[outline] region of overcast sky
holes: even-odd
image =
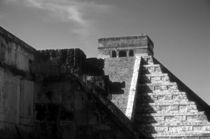
[[[142,33],[148,34],[155,44],[154,48],[155,57],[161,62],[179,78],[210,105],[210,0],[0,0],[0,25],[29,44],[37,49],[58,48],[80,48],[90,57],[97,57],[97,38],[119,36],[138,35]]]

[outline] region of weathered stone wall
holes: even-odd
[[[70,78],[68,79],[59,79],[56,81],[51,81],[49,80],[44,82],[42,86],[42,90],[41,90],[37,93],[35,97],[36,99],[36,110],[37,112],[35,118],[39,121],[48,120],[50,119],[46,119],[42,116],[46,116],[46,115],[46,111],[41,111],[41,105],[53,105],[58,106],[58,105],[62,107],[60,113],[58,113],[59,109],[55,107],[51,109],[54,113],[50,113],[48,116],[53,116],[53,115],[62,121],[69,120],[67,121],[72,121],[77,118],[81,116],[87,116],[85,115],[80,115],[76,116],[77,112],[84,110],[84,103],[88,100],[85,100],[85,93],[81,93],[78,84],[74,83],[74,80]],[[86,118],[82,118],[83,120],[88,119]],[[55,120],[57,119],[53,119],[51,120]]]
[[[14,124],[19,125],[30,125],[33,119],[33,96],[35,88],[35,84],[32,77],[30,73],[30,64],[35,58],[37,54],[36,50],[32,48],[28,45],[16,37],[0,27],[0,117],[1,127],[9,126],[14,128]]]
[[[99,48],[102,47],[120,48],[121,47],[133,47],[146,46],[150,43],[153,44],[151,40],[150,40],[148,36],[126,36],[128,37],[123,37],[107,38],[102,38],[98,40],[99,44]]]
[[[44,131],[47,133],[45,137],[46,138],[62,136],[64,138],[81,139],[85,138],[89,139],[96,138],[108,138],[112,139],[117,138],[121,139],[126,138],[135,138],[136,136],[134,131],[129,120],[106,98],[102,95],[98,91],[94,86],[86,84],[73,76],[65,79],[59,79],[56,81],[47,80],[43,85],[43,89],[36,95],[36,122],[40,123],[40,127],[36,134],[42,135]],[[53,128],[56,131],[48,130]]]
[[[38,134],[42,134],[42,130],[47,132],[46,138],[55,137],[60,135],[67,139],[70,135],[73,138],[94,138],[92,137],[101,138],[127,138],[134,137],[133,129],[125,124],[125,121],[130,122],[122,113],[116,115],[117,107],[107,99],[109,88],[109,81],[102,71],[104,64],[104,60],[92,59],[86,59],[77,55],[71,54],[76,50],[73,49],[69,50],[53,50],[41,51],[42,55],[41,61],[35,61],[32,65],[32,72],[37,76],[41,75],[40,82],[42,85],[41,90],[35,94],[35,120],[40,126],[41,130],[37,130]],[[59,127],[60,133],[58,131],[52,132],[51,128],[58,130],[54,127]],[[82,87],[78,80],[78,79],[84,83]],[[110,110],[110,106],[106,106],[108,101],[112,108]],[[95,96],[91,94],[94,89],[95,91]],[[89,87],[91,88],[90,92],[86,91]],[[100,99],[96,95],[101,95]],[[118,119],[120,114],[121,118],[119,121]],[[45,128],[41,127],[44,123]],[[130,131],[126,131],[128,127]],[[106,100],[106,103],[102,102]],[[82,76],[85,78],[80,78]]]
[[[85,74],[95,76],[99,76],[104,75],[104,70],[103,72],[104,65],[104,61],[103,59],[91,58],[87,58],[85,62],[84,71]]]
[[[84,53],[80,49],[60,50],[53,50],[37,51],[16,37],[0,27],[0,134],[0,138],[7,138],[8,135],[15,135],[13,138],[59,138],[66,139],[70,137],[74,139],[93,138],[102,138],[119,139],[136,138],[137,136],[129,120],[108,98],[109,91],[113,89],[121,91],[120,87],[115,88],[115,85],[122,81],[126,81],[125,93],[129,88],[129,84],[133,69],[132,70],[134,60],[129,58],[124,60],[118,59],[119,61],[113,61],[114,64],[120,62],[120,65],[124,67],[121,69],[117,66],[110,70],[114,73],[115,68],[120,71],[118,76],[113,75],[113,80],[111,81],[105,76],[103,71],[104,61],[96,59],[87,59]],[[126,92],[123,96],[122,104],[126,104]],[[87,81],[87,77],[91,77],[91,80]],[[6,135],[5,137],[2,131],[6,131]]]
[[[145,35],[141,35],[143,36],[130,36],[122,37],[106,38],[102,38],[98,40],[98,45],[99,43],[98,50],[98,57],[105,59],[103,58],[118,57],[123,57],[121,56],[120,56],[120,52],[125,51],[127,56],[122,56],[125,57],[131,57],[135,55],[139,55],[146,54],[153,55],[153,50],[154,46],[153,43],[149,37]],[[132,51],[132,54],[129,54],[129,51]]]
[[[36,61],[32,63],[32,72],[35,74],[39,74],[44,77],[53,76],[58,76],[71,73],[78,76],[82,76],[85,69],[84,70],[84,65],[86,60],[86,56],[82,50],[78,49],[62,49],[58,50],[44,50],[40,51],[40,55],[39,59],[36,59]]]
[[[33,61],[35,58],[36,52],[37,54],[36,50],[31,47],[19,39],[2,28],[0,26],[0,62],[3,64],[5,64],[16,68],[20,70],[26,71],[30,71],[29,70],[30,61]]]
[[[130,87],[130,85],[133,73],[133,69],[135,60],[134,56],[133,58],[109,58],[105,59],[105,68],[104,66],[105,75],[109,75],[110,80],[113,82],[125,82],[124,94],[113,94],[112,97],[112,102],[123,112],[125,112],[127,104],[128,99],[128,95]]]

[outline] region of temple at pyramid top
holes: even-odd
[[[124,57],[132,57],[136,55],[140,55],[144,54],[149,55],[153,55],[153,50],[154,46],[152,40],[146,35],[142,35],[140,36],[130,36],[120,37],[102,38],[98,40],[99,47],[98,45],[99,55],[97,55],[101,58],[107,58]]]

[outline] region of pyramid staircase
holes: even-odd
[[[163,68],[161,64],[155,64],[153,56],[144,56],[140,75],[139,75],[137,96],[136,97],[136,104],[134,116],[134,124],[139,131],[144,134],[150,138],[159,139],[210,139],[210,123],[205,112],[198,109],[197,103],[191,100],[186,92],[181,91],[179,82],[175,82],[171,81],[171,77],[170,73],[163,72]]]

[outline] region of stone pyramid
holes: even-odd
[[[208,104],[206,103],[190,89],[157,60],[153,57],[153,43],[149,37],[145,35],[140,36],[135,36],[112,38],[107,38],[99,39],[99,57],[105,59],[105,73],[109,76],[112,81],[125,83],[124,89],[124,93],[116,93],[111,96],[112,101],[132,122],[138,132],[144,134],[149,138],[160,139],[210,139],[210,124],[209,120],[210,116],[209,112],[210,108]]]
[[[179,80],[175,81],[173,75],[162,66],[154,57],[150,56],[143,56],[142,69],[139,75],[138,86],[136,97],[136,104],[134,118],[134,123],[139,131],[144,133],[149,137],[160,139],[170,139],[174,138],[179,139],[205,139],[210,138],[210,123],[205,112],[206,111],[199,110],[199,106],[197,106],[200,100],[193,101],[190,97],[191,94],[186,93],[194,93],[187,90],[182,90],[183,84]]]

